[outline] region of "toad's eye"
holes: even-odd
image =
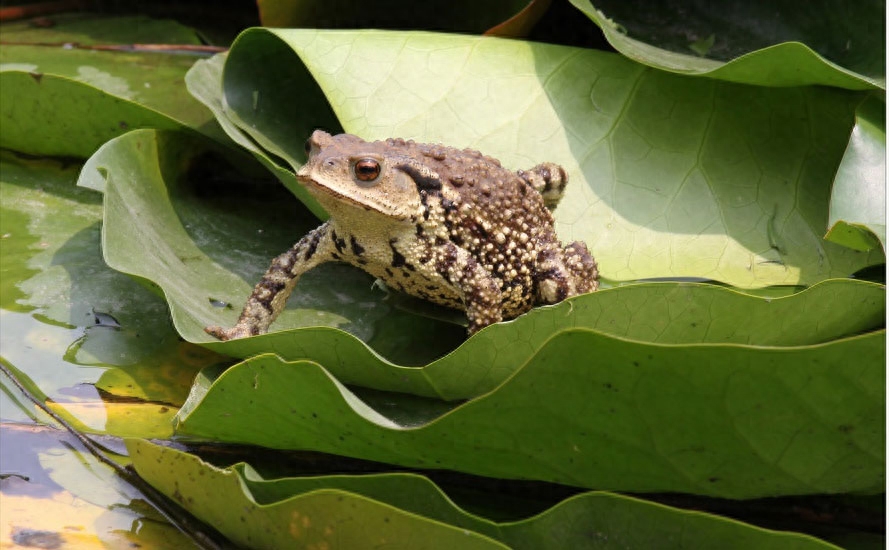
[[[306,139],[304,146],[307,157],[310,155],[312,148],[312,144],[310,139],[308,139],[307,141]]]
[[[377,160],[370,158],[364,158],[357,161],[354,165],[353,169],[355,176],[359,181],[366,182],[371,182],[375,180],[379,177],[381,170],[380,164]]]

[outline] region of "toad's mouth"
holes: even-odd
[[[377,199],[371,196],[360,196],[361,201],[353,195],[346,194],[332,187],[322,184],[310,177],[297,175],[297,179],[324,208],[331,214],[338,209],[342,209],[344,206],[368,212],[380,213],[393,220],[410,220],[410,215],[396,212],[379,203]]]
[[[333,197],[342,201],[359,205],[360,203],[353,198],[333,188],[320,183],[310,177],[297,175],[297,180],[309,190],[311,194],[317,198]]]

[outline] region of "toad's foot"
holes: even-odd
[[[226,341],[253,336],[255,335],[249,326],[237,325],[236,326],[228,329],[218,326],[209,326],[204,328],[204,331],[222,341]]]

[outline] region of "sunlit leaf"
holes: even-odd
[[[872,97],[860,106],[856,115],[856,122],[844,157],[835,180],[831,196],[829,230],[825,238],[857,250],[868,250],[879,246],[885,251],[886,228],[886,177],[885,102]]]
[[[695,276],[719,280],[742,288],[778,284],[810,284],[829,277],[846,276],[864,266],[884,262],[881,250],[867,255],[824,241],[832,176],[839,166],[860,94],[824,88],[760,88],[658,72],[612,54],[574,48],[499,39],[425,33],[253,29],[241,34],[228,56],[222,82],[228,117],[259,145],[295,168],[304,160],[303,143],[308,132],[326,119],[327,109],[305,109],[292,99],[300,95],[318,104],[315,88],[289,87],[287,82],[302,83],[306,65],[345,129],[371,140],[394,136],[479,148],[512,168],[526,168],[546,159],[565,165],[572,180],[556,215],[558,235],[565,241],[583,240],[591,247],[605,278],[616,280],[670,276]]]
[[[624,496],[600,492],[577,495],[532,518],[499,524],[466,512],[455,505],[438,487],[423,477],[410,474],[389,474],[358,476],[327,476],[265,480],[244,463],[225,469],[216,468],[191,455],[136,439],[126,442],[139,474],[199,517],[224,532],[231,539],[245,545],[279,547],[314,544],[350,548],[354,529],[367,533],[355,544],[362,546],[374,541],[366,536],[383,536],[397,533],[399,545],[409,544],[413,548],[440,547],[439,536],[454,544],[446,525],[463,530],[465,539],[458,542],[461,546],[480,542],[476,537],[486,536],[517,549],[579,548],[589,546],[591,536],[607,546],[608,541],[619,541],[623,547],[648,547],[671,546],[737,548],[825,548],[832,547],[808,536],[766,530],[702,513],[679,510]],[[501,547],[491,541],[490,547]]]
[[[267,335],[221,343],[202,332],[205,325],[234,323],[244,300],[270,260],[318,223],[279,187],[232,184],[208,194],[200,182],[190,184],[178,170],[206,146],[182,134],[135,132],[111,142],[91,160],[81,176],[80,185],[105,186],[104,256],[111,267],[157,284],[169,302],[175,326],[185,339],[240,358],[271,351],[287,359],[307,358],[321,363],[343,382],[378,389],[457,399],[471,397],[492,389],[518,368],[553,334],[565,328],[586,327],[631,339],[665,343],[721,342],[766,345],[797,345],[823,342],[883,326],[885,291],[881,285],[849,280],[828,281],[786,298],[758,298],[713,285],[652,283],[614,288],[576,298],[554,307],[539,308],[516,320],[483,330],[450,355],[421,370],[396,366],[385,359],[409,366],[422,365],[456,348],[463,339],[464,328],[414,316],[389,306],[383,292],[373,289],[372,279],[353,267],[330,265],[309,272],[300,281],[289,306]]]
[[[415,401],[408,410],[400,410],[395,394],[391,407],[372,407],[330,375],[321,365],[306,361],[286,363],[273,354],[254,357],[227,370],[213,384],[194,393],[179,414],[178,435],[286,449],[308,449],[419,468],[443,468],[492,477],[541,480],[582,487],[639,492],[683,492],[735,498],[798,494],[881,491],[885,483],[885,331],[814,346],[776,348],[717,344],[685,346],[632,342],[589,330],[574,329],[554,335],[520,370],[492,391],[434,419]]]
[[[127,447],[138,473],[150,483],[199,518],[215,527],[230,539],[245,547],[258,548],[316,547],[347,548],[394,545],[416,548],[506,548],[493,540],[468,530],[458,528],[419,516],[359,495],[337,490],[321,490],[299,500],[298,505],[265,505],[258,503],[246,492],[238,475],[231,470],[221,470],[206,464],[193,456],[138,440],[127,440]]]

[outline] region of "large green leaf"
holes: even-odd
[[[674,283],[651,283],[619,287],[576,298],[554,307],[538,308],[516,320],[485,329],[449,355],[423,369],[399,367],[376,354],[406,365],[421,365],[454,349],[463,338],[463,329],[392,308],[383,292],[373,290],[372,279],[353,267],[329,265],[310,272],[299,283],[290,304],[268,335],[221,343],[202,332],[207,324],[233,324],[241,305],[272,257],[284,250],[318,222],[275,184],[246,186],[236,181],[225,186],[189,181],[187,168],[209,146],[180,133],[137,131],[110,142],[91,159],[81,174],[80,185],[105,189],[103,248],[106,261],[114,268],[158,284],[170,305],[175,326],[184,338],[223,353],[243,357],[272,351],[287,359],[311,359],[325,365],[340,381],[372,388],[454,399],[471,397],[492,389],[518,368],[555,332],[570,327],[585,327],[636,340],[678,344],[707,342],[764,345],[799,345],[823,342],[884,326],[885,291],[882,285],[850,280],[827,281],[785,298],[759,298],[714,285]]]
[[[252,154],[258,161],[270,171],[317,217],[326,218],[327,214],[307,190],[297,182],[294,172],[279,164],[279,161],[254,142],[251,137],[241,130],[229,119],[227,103],[224,96],[218,92],[222,89],[222,77],[226,54],[219,54],[210,59],[197,61],[186,75],[186,83],[190,93],[212,111],[225,133],[236,143]],[[333,129],[338,129],[339,125],[333,112],[322,112],[322,106],[314,105],[312,109],[317,122],[323,122],[322,126]],[[301,78],[300,87],[315,86],[309,75],[304,72],[298,76]]]
[[[418,402],[400,409],[396,398],[383,406],[371,407],[317,364],[306,361],[287,363],[272,354],[255,357],[228,369],[210,386],[194,393],[178,415],[178,435],[288,449],[308,449],[421,468],[443,468],[496,477],[540,480],[591,488],[649,492],[672,491],[736,498],[797,494],[881,491],[885,483],[885,335],[884,331],[814,346],[779,348],[708,344],[683,346],[635,342],[576,328],[554,335],[519,371],[489,393],[437,417]]]
[[[0,349],[8,367],[39,396],[45,396],[48,406],[85,431],[148,437],[169,436],[172,430],[170,421],[178,406],[185,400],[192,377],[200,368],[223,359],[214,353],[181,341],[169,322],[166,303],[121,274],[109,268],[103,263],[100,250],[101,194],[74,186],[79,166],[52,161],[27,160],[5,151],[0,154],[0,309]]]
[[[570,0],[573,4],[601,28],[607,40],[619,51],[634,60],[664,70],[766,86],[830,85],[852,89],[885,88],[885,3],[878,0],[866,0],[852,4],[836,0],[802,6],[794,1],[725,1],[717,3],[695,0],[662,0],[646,2],[599,0]]]
[[[265,480],[244,463],[220,470],[191,455],[139,440],[126,441],[137,472],[152,484],[236,542],[253,547],[283,547],[315,544],[331,548],[363,547],[374,541],[367,536],[398,536],[392,541],[400,546],[448,548],[455,540],[448,527],[463,530],[463,539],[456,542],[460,545],[488,542],[487,547],[501,547],[493,539],[517,549],[582,548],[590,545],[591,532],[601,548],[684,547],[755,548],[829,548],[833,546],[803,535],[770,531],[701,513],[680,510],[614,494],[600,492],[577,495],[530,519],[498,524],[463,511],[426,478],[411,474],[389,474],[358,476],[332,476]]]
[[[831,196],[829,230],[825,238],[857,250],[868,250],[879,246],[885,251],[886,227],[886,177],[885,102],[870,96],[859,108],[856,114],[856,122],[844,157],[835,180]]]
[[[320,490],[276,504],[264,504],[255,500],[236,471],[215,468],[186,453],[154,445],[142,440],[127,440],[127,447],[137,472],[151,484],[200,519],[212,525],[232,541],[249,548],[361,548],[390,546],[436,549],[467,548],[506,548],[493,540],[480,534],[423,517],[357,494],[335,489]]]
[[[743,287],[758,287],[774,284],[809,284],[885,261],[881,250],[867,255],[824,241],[831,182],[847,142],[859,94],[823,88],[760,88],[668,74],[647,68],[616,55],[582,49],[491,38],[419,33],[250,29],[240,36],[228,56],[222,82],[228,117],[263,148],[297,168],[304,158],[303,143],[309,130],[327,120],[327,111],[301,76],[309,69],[345,130],[370,139],[397,136],[478,148],[517,169],[548,159],[564,165],[573,179],[556,214],[558,232],[563,241],[584,240],[592,249],[606,278],[616,280],[669,276],[702,276]]]
[[[123,40],[150,42],[154,41],[189,45],[198,42],[194,33],[171,21],[155,21],[143,17],[92,19],[62,17],[56,27],[45,29],[15,25],[3,25],[4,41],[10,41],[0,49],[0,82],[4,99],[0,108],[3,123],[0,127],[0,146],[32,154],[67,156],[85,158],[92,154],[102,143],[133,128],[148,127],[169,129],[187,127],[196,129],[216,139],[224,138],[213,118],[183,87],[184,74],[194,62],[194,56],[171,53],[93,50],[76,47],[61,47],[63,43],[91,44],[95,42],[112,43]]]

